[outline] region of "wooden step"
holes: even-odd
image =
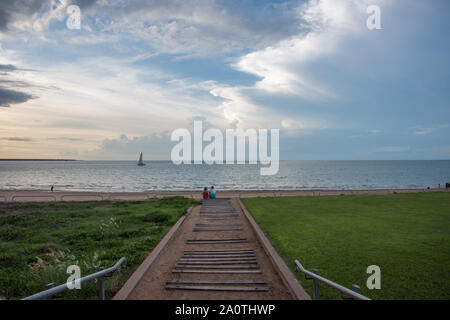
[[[173,269],[172,272],[175,273],[185,273],[206,274],[258,274],[262,273],[260,269],[254,270],[198,270],[178,269]]]
[[[240,249],[226,249],[206,250],[184,250],[184,253],[187,254],[207,254],[211,253],[216,254],[226,254],[230,253],[230,254],[246,252],[254,252],[254,250],[250,248],[244,248]]]
[[[238,213],[233,210],[219,210],[221,211],[217,210],[218,211],[208,210],[209,211],[204,210],[202,211],[201,209],[200,213],[201,215],[204,214],[236,214]]]
[[[262,280],[183,280],[177,279],[175,280],[168,280],[167,279],[166,284],[232,284],[262,284],[266,285],[266,282]]]
[[[256,258],[255,256],[251,256],[249,257],[240,257],[234,258],[236,257],[228,258],[229,257],[221,258],[208,258],[210,257],[205,258],[187,257],[183,257],[178,261],[184,261],[182,262],[191,261],[196,261],[200,262],[203,261],[207,262],[207,261],[211,262],[222,261],[244,261],[255,260]]]
[[[243,230],[243,227],[238,227],[220,228],[207,228],[201,227],[203,228],[195,228],[194,227],[193,232],[200,232],[223,231],[239,231]]]
[[[257,257],[253,254],[245,254],[241,255],[183,255],[181,259],[219,259],[224,258],[222,259],[239,258],[253,258]]]
[[[202,257],[199,258],[195,257],[184,257],[184,256],[178,261],[238,261],[255,260],[256,258],[255,256],[245,257],[224,257],[220,258]]]
[[[244,238],[208,238],[204,239],[204,238],[199,239],[195,238],[196,239],[189,239],[186,241],[221,241],[238,240],[247,240]]]
[[[208,213],[209,214],[204,213],[200,213],[200,217],[236,217],[239,215],[237,214],[228,214]]]
[[[190,241],[188,240],[187,244],[191,244],[189,245],[196,244],[216,244],[233,243],[245,243],[249,241],[244,239],[242,240],[236,240],[218,241]]]
[[[202,286],[182,285],[168,284],[165,288],[169,290],[191,290],[214,291],[227,291],[260,292],[264,292],[268,291],[268,287],[264,286],[254,286],[248,287],[242,286],[208,286],[204,285]]]
[[[239,217],[237,216],[233,216],[229,217],[204,217],[205,219],[217,221],[218,220],[225,220],[229,219],[233,218],[231,219],[236,219]]]
[[[176,270],[177,269],[191,269],[195,268],[200,269],[257,269],[258,267],[257,263],[253,263],[255,264],[241,265],[235,265],[237,266],[229,265],[197,265],[193,264],[187,265],[178,265],[180,264],[175,265]]]
[[[196,227],[241,227],[244,225],[236,223],[234,224],[195,224]]]
[[[227,265],[246,264],[257,264],[257,263],[256,259],[248,259],[250,260],[230,261],[197,261],[188,260],[190,261],[180,260],[178,261],[178,265]]]

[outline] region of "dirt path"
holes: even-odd
[[[206,202],[203,206],[194,208],[188,216],[172,240],[145,274],[141,280],[128,297],[128,299],[156,299],[215,300],[240,299],[244,300],[253,299],[257,300],[272,299],[293,299],[291,295],[273,266],[236,201],[227,199],[217,199]]]

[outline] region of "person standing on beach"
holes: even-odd
[[[214,186],[211,186],[210,193],[210,197],[211,199],[215,199],[216,197],[216,189],[215,191]]]
[[[51,192],[53,192],[54,188],[53,184],[51,187]]]

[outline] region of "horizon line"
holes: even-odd
[[[62,159],[54,158],[0,158],[0,161],[69,161],[74,162],[79,161],[118,161],[116,162],[123,161],[137,161],[134,159],[72,159],[60,158]],[[278,161],[450,161],[450,159],[281,159]],[[143,162],[172,162],[172,160],[168,159],[150,159]],[[237,164],[236,160],[231,164]],[[224,160],[223,164],[227,164]],[[191,164],[194,164],[193,160]]]

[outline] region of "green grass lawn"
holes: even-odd
[[[373,299],[450,299],[450,193],[429,193],[427,194],[409,194],[301,197],[263,198],[243,199],[244,203],[286,264],[293,269],[293,260],[298,259],[308,271],[317,268],[322,276],[350,288],[352,284],[360,284],[363,294]],[[378,265],[381,269],[381,290],[369,290],[366,286],[368,275],[365,270],[371,265]],[[320,285],[320,294],[322,299],[339,299],[340,295],[324,285]],[[304,280],[304,275],[297,274],[297,278],[311,296],[312,294],[312,280]]]
[[[65,283],[69,275],[65,272],[68,265],[76,264],[81,267],[81,277],[97,271],[102,266],[106,268],[115,264],[122,256],[126,257],[127,265],[105,280],[105,296],[110,299],[120,288],[139,265],[170,229],[177,220],[187,211],[188,207],[199,202],[181,197],[172,197],[158,200],[114,202],[69,202],[47,203],[0,203],[0,295],[9,299],[16,299],[25,297],[43,290],[46,284],[53,282],[57,285]],[[98,284],[94,282],[82,284],[82,290],[69,290],[64,298],[71,299],[98,299]]]

